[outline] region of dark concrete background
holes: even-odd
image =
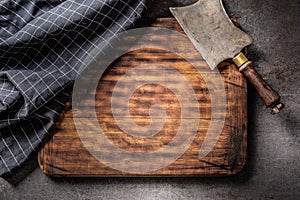
[[[253,90],[249,87],[249,102],[248,161],[244,170],[237,176],[221,178],[89,178],[77,179],[73,178],[63,179],[53,179],[45,176],[37,166],[36,155],[31,159],[18,175],[10,179],[9,183],[0,178],[0,199],[62,199],[66,200],[71,199],[128,199],[132,200],[141,199],[268,199],[299,199],[300,193],[300,142],[299,138],[300,126],[300,68],[298,63],[300,56],[300,29],[299,25],[300,5],[300,0],[238,0],[224,0],[225,6],[230,16],[237,18],[241,25],[254,39],[254,43],[251,47],[249,57],[257,64],[256,69],[273,87],[281,93],[283,101],[287,106],[278,116],[271,116]],[[148,12],[147,16],[169,16],[168,6],[188,5],[196,0],[156,0]],[[26,177],[20,182],[22,177]]]

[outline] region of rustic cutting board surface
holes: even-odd
[[[43,172],[49,176],[96,177],[109,177],[164,176],[218,176],[235,174],[241,170],[246,160],[247,138],[247,85],[245,79],[231,63],[223,63],[220,71],[225,88],[227,100],[224,126],[221,130],[219,138],[211,151],[204,157],[199,157],[199,151],[204,140],[210,124],[214,119],[211,108],[211,96],[203,79],[203,74],[199,73],[189,62],[177,54],[159,49],[140,49],[126,54],[117,59],[105,72],[98,85],[95,97],[96,103],[95,107],[99,124],[107,138],[118,148],[135,153],[145,153],[157,151],[165,145],[169,144],[174,138],[181,120],[181,114],[180,105],[176,96],[172,91],[159,84],[154,84],[159,77],[153,77],[152,84],[146,84],[134,91],[129,102],[128,108],[133,120],[137,125],[144,126],[150,123],[149,108],[153,105],[158,104],[165,108],[168,117],[162,129],[157,133],[147,138],[140,138],[123,132],[115,121],[111,110],[111,96],[115,86],[124,74],[138,65],[150,63],[159,63],[171,67],[179,72],[187,80],[194,90],[198,101],[199,115],[199,126],[195,137],[185,152],[173,162],[161,169],[149,172],[139,173],[126,172],[111,168],[92,155],[80,138],[75,128],[71,106],[67,106],[63,119],[57,127],[55,132],[39,152],[39,165]],[[144,19],[139,26],[145,26],[162,27],[183,32],[174,18]],[[194,58],[201,61],[204,68],[208,67],[200,55]],[[96,145],[92,151],[104,151],[102,147]],[[83,113],[82,118],[87,118]],[[141,165],[146,164],[146,159]]]

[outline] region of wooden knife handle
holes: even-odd
[[[266,106],[271,108],[271,114],[275,114],[279,113],[280,110],[284,108],[284,104],[280,102],[281,96],[280,98],[279,94],[266,83],[253,67],[253,66],[252,62],[248,60],[244,53],[241,52],[233,58],[233,61],[239,69],[239,71],[243,73],[250,83],[254,86],[256,90],[263,100]],[[233,18],[231,18],[231,20],[235,26],[236,26],[241,29],[241,27],[237,20]]]
[[[280,97],[278,93],[267,84],[257,72],[253,67],[253,65],[251,61],[247,61],[239,67],[239,71],[243,73],[250,82],[255,88],[258,93],[262,98],[266,106],[272,108],[271,114],[277,114],[284,106],[284,104],[280,102],[281,97]]]

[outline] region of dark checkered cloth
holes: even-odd
[[[0,7],[0,177],[11,174],[27,160],[30,154],[38,149],[44,139],[50,132],[53,127],[69,96],[67,89],[85,66],[83,60],[94,48],[98,48],[99,52],[103,50],[100,45],[105,46],[114,35],[131,27],[145,9],[150,0],[0,0]]]

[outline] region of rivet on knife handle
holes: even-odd
[[[186,34],[195,47],[200,53],[212,70],[213,70],[223,61],[232,58],[240,70],[254,86],[259,94],[263,99],[266,105],[272,108],[272,114],[278,113],[284,106],[280,101],[280,97],[258,74],[252,66],[252,62],[247,59],[244,55],[240,53],[244,48],[252,43],[253,39],[247,34],[235,26],[226,13],[221,0],[198,0],[197,2],[191,5],[183,7],[170,8],[170,11],[179,23]]]
[[[266,106],[272,108],[271,113],[272,114],[277,114],[284,106],[284,104],[280,102],[281,97],[280,97],[278,93],[271,88],[262,78],[253,67],[253,66],[252,62],[247,59],[245,55],[241,52],[236,56],[232,59],[233,61],[239,69],[240,72],[242,72],[254,87],[263,100]]]

